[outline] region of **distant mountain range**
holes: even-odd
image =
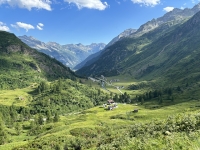
[[[192,73],[192,77],[196,79],[196,78],[200,77],[200,70],[198,70],[200,63],[199,59],[197,57],[200,53],[200,32],[199,28],[200,22],[200,3],[191,9],[175,9],[172,11],[167,13],[162,17],[150,21],[141,26],[137,31],[133,30],[130,34],[120,38],[115,42],[109,46],[106,47],[97,58],[99,58],[89,64],[86,61],[86,65],[77,71],[77,73],[85,76],[96,75],[100,75],[111,76],[121,74],[128,74],[134,77],[139,78],[144,78],[152,79],[156,77],[165,77],[171,80],[185,80],[189,78]],[[182,68],[187,68],[186,70]]]
[[[84,60],[90,55],[100,51],[107,45],[103,43],[97,43],[99,44],[93,43],[90,45],[75,44],[71,44],[61,45],[55,42],[51,42],[45,43],[34,38],[35,37],[25,35],[23,36],[22,36],[17,37],[23,41],[23,42],[29,46],[54,58],[61,62],[65,65],[71,68],[75,67],[76,65],[80,63]]]

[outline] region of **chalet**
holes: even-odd
[[[114,104],[115,103],[113,99],[112,101],[111,99],[107,101],[108,105]]]

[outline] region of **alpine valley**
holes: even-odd
[[[141,26],[136,32],[131,32],[131,34],[123,37],[115,42],[109,45],[102,51],[97,60],[89,64],[88,65],[86,61],[87,66],[83,67],[77,71],[78,74],[85,75],[102,75],[112,76],[126,73],[138,78],[147,77],[148,79],[152,79],[155,77],[159,77],[163,76],[168,77],[172,80],[187,78],[187,73],[190,77],[191,73],[190,69],[194,71],[192,72],[197,75],[198,69],[195,73],[195,68],[198,68],[199,63],[197,58],[198,56],[199,38],[197,38],[199,35],[198,29],[199,19],[199,14],[200,6],[199,4],[190,9],[175,9],[172,11],[157,19],[154,19]],[[179,69],[184,66],[185,69]],[[194,64],[188,63],[193,61]],[[186,68],[187,65],[192,65]],[[197,13],[194,17],[193,15],[196,13]]]
[[[175,9],[158,18],[141,25],[139,29],[128,29],[114,38],[106,45],[101,43],[84,46],[82,44],[72,45],[60,45],[54,42],[44,43],[32,37],[23,36],[17,37],[13,34],[0,30],[0,150],[165,150],[169,149],[178,150],[196,150],[200,149],[200,45],[200,4],[198,4],[190,9]],[[69,67],[78,69],[75,73]]]
[[[100,43],[96,44],[97,43],[93,43],[90,45],[86,45],[86,46],[79,43],[80,44],[71,44],[61,45],[55,42],[51,42],[45,43],[38,40],[33,37],[24,35],[25,36],[19,36],[18,38],[20,39],[29,46],[52,57],[56,59],[65,65],[71,68],[75,67],[76,65],[80,63],[90,55],[98,52],[104,49],[105,45],[104,43]]]

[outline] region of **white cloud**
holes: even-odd
[[[163,11],[169,12],[173,10],[175,8],[173,7],[166,7],[162,9],[165,10]]]
[[[64,0],[65,2],[72,3],[76,4],[79,9],[84,8],[84,7],[87,8],[92,9],[105,10],[108,6],[107,2],[101,2],[101,0]]]
[[[35,29],[34,26],[33,26],[30,24],[28,24],[20,22],[16,22],[16,24],[15,25],[11,24],[12,27],[17,28],[17,29],[22,28],[26,30],[27,33],[29,31],[27,30],[34,29]]]
[[[45,26],[43,25],[45,24],[39,23],[37,24],[41,27]]]
[[[158,5],[160,2],[160,0],[131,0],[133,3],[140,4],[148,6],[153,6],[151,7]]]
[[[31,8],[44,9],[50,11],[51,11],[51,5],[50,7],[51,1],[49,0],[0,0],[0,5],[3,4],[7,4],[13,7],[16,6],[17,6],[21,8],[25,8],[29,10],[33,9]]]
[[[38,23],[37,28],[39,30],[43,30],[43,28],[44,24],[40,23]]]
[[[10,31],[9,27],[7,27],[5,23],[1,22],[0,23],[0,30],[5,31]]]
[[[43,30],[43,28],[38,25],[37,26],[38,31],[39,30]]]

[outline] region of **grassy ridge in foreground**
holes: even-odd
[[[200,103],[199,101],[192,101],[152,110],[147,109],[143,106],[139,106],[124,104],[119,104],[119,107],[111,111],[104,110],[104,108],[98,107],[93,108],[77,113],[71,113],[61,117],[60,122],[41,125],[42,132],[35,137],[35,139],[28,142],[24,146],[14,147],[12,149],[55,149],[59,148],[62,149],[66,148],[71,149],[76,149],[80,148],[85,149],[105,149],[109,147],[109,149],[141,149],[145,150],[156,149],[198,149],[200,146],[199,144],[200,114],[198,107]],[[0,147],[3,149],[9,149],[11,144],[6,144]],[[133,109],[138,109],[139,113],[133,113]],[[25,135],[21,134],[18,138]],[[27,140],[28,136],[23,137]],[[16,138],[12,140],[15,142]],[[20,140],[19,143],[21,145]]]

